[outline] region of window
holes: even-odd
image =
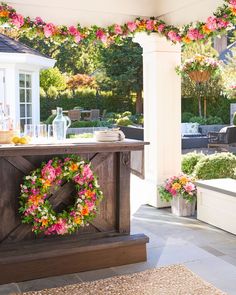
[[[19,76],[19,87],[20,91],[19,95],[20,99],[20,122],[21,130],[23,130],[25,124],[31,124],[32,122],[32,78],[31,74],[25,73],[20,73]]]

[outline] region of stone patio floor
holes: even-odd
[[[147,248],[148,256],[147,262],[80,273],[42,279],[18,283],[14,283],[0,286],[0,295],[19,294],[24,291],[38,290],[72,284],[114,276],[118,274],[125,274],[177,263],[183,264],[207,281],[231,295],[236,295],[236,236],[233,235],[201,222],[193,218],[176,217],[171,214],[169,209],[156,209],[147,205],[142,205],[133,216],[132,221],[132,233],[144,233],[151,238]]]

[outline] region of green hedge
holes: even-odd
[[[236,166],[236,156],[231,153],[217,153],[215,154],[203,157],[196,165],[194,169],[194,176],[198,179],[202,179],[206,180],[208,179],[229,178],[236,178],[235,172]]]
[[[230,122],[230,103],[235,103],[236,101],[236,100],[228,100],[226,97],[222,96],[215,100],[207,100],[207,117],[211,116],[213,117],[217,117],[221,118],[224,124],[229,124]],[[198,116],[198,103],[197,99],[191,98],[182,98],[182,114],[185,113],[192,113],[194,117],[195,116]],[[184,114],[184,119],[186,119],[186,117]],[[183,114],[182,116],[182,121],[183,119]],[[188,117],[190,115],[187,115],[187,119]]]
[[[91,91],[86,90],[84,91],[77,92],[73,95],[66,93],[59,95],[59,97],[55,99],[45,97],[41,97],[40,101],[41,105],[41,120],[44,121],[51,115],[51,110],[56,108],[58,106],[62,107],[65,110],[69,110],[75,107],[80,107],[86,109],[97,109],[97,108],[101,110],[101,112],[106,109],[108,113],[109,112],[123,112],[128,110],[134,113],[135,107],[134,102],[128,97],[114,95],[110,92],[103,92],[97,96],[95,91],[91,90]]]
[[[184,172],[186,174],[191,175],[194,171],[194,169],[198,162],[206,156],[202,153],[191,152],[193,153],[189,153],[182,156],[182,160],[181,164],[182,168],[182,172]]]

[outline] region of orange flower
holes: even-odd
[[[78,164],[73,163],[72,165],[71,163],[70,170],[73,171],[77,171],[78,169]]]
[[[182,41],[187,44],[191,43],[191,39],[188,37],[186,36],[182,38]]]
[[[4,10],[2,11],[0,11],[0,17],[8,17],[9,16],[9,12]]]
[[[49,180],[44,180],[44,182],[43,187],[46,188],[50,186],[51,186],[51,184]]]
[[[41,200],[42,200],[42,196],[40,195],[35,195],[30,197],[28,202],[31,204],[36,205],[34,206],[38,206]]]
[[[206,24],[202,26],[202,29],[204,33],[209,34],[211,33],[211,31],[207,26]]]
[[[49,221],[48,219],[41,219],[40,221],[42,224],[42,226],[47,226]]]
[[[174,183],[172,186],[173,189],[175,190],[179,190],[181,187],[182,186],[178,183]]]
[[[86,206],[82,209],[82,213],[81,211],[82,215],[88,215],[89,213],[88,207]]]
[[[90,190],[88,190],[85,192],[85,196],[89,198],[93,197],[94,196],[94,192]]]
[[[233,15],[236,16],[236,8],[232,7],[230,9]]]

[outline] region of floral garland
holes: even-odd
[[[168,202],[177,197],[181,195],[186,201],[187,202],[193,202],[197,195],[197,190],[195,184],[193,183],[194,179],[184,174],[179,174],[181,175],[171,177],[167,179],[166,180],[164,185],[159,187],[159,192],[162,200],[168,201]]]
[[[217,9],[213,16],[209,17],[206,22],[201,22],[191,23],[180,28],[166,24],[163,20],[153,17],[149,19],[144,19],[138,18],[134,21],[130,21],[122,25],[114,24],[105,28],[95,26],[87,27],[81,27],[79,23],[77,26],[58,26],[52,23],[46,23],[39,17],[37,17],[33,20],[28,17],[24,17],[16,11],[13,7],[9,6],[5,3],[2,3],[0,7],[0,24],[7,24],[22,30],[30,36],[34,36],[36,35],[48,38],[52,38],[58,41],[70,40],[78,43],[82,41],[100,41],[106,44],[115,43],[120,44],[124,38],[133,36],[136,32],[148,32],[146,33],[156,32],[175,43],[180,42],[186,44],[196,41],[201,40],[203,41],[215,35],[228,30],[233,29],[236,23],[236,0],[224,0],[225,4]]]
[[[97,182],[97,178],[93,173],[90,167],[90,164],[84,161],[77,156],[72,156],[62,159],[54,158],[47,162],[42,164],[41,168],[36,169],[29,175],[24,178],[24,182],[21,186],[20,205],[19,213],[23,214],[22,218],[22,222],[25,223],[33,224],[32,231],[37,234],[42,232],[46,235],[56,234],[61,235],[74,232],[81,227],[88,225],[88,222],[94,219],[96,215],[97,207],[103,195]],[[71,182],[75,184],[76,193],[74,205],[60,213],[56,213],[53,209],[49,199],[53,191],[59,188],[61,184],[66,184],[64,183]]]

